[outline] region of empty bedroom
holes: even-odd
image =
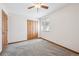
[[[0,3],[0,56],[79,56],[79,3]]]

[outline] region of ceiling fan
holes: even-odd
[[[35,3],[31,6],[27,8],[29,9],[34,8],[41,8],[48,9],[48,4],[44,3]]]

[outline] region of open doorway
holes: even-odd
[[[27,40],[38,38],[38,21],[32,20],[27,20]]]

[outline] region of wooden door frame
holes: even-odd
[[[2,10],[2,44],[2,49],[7,48],[8,45],[8,16],[4,10]],[[4,33],[5,31],[7,33],[6,36],[6,38],[4,38],[5,35],[3,35]],[[5,25],[7,29],[5,30],[3,29],[4,27]],[[4,20],[7,24],[7,25],[4,24]],[[6,18],[6,22],[5,20]],[[6,40],[6,44],[5,42]],[[4,39],[5,39],[5,40],[4,41]]]

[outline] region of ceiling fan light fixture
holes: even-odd
[[[35,5],[35,8],[41,8],[41,6],[42,5],[39,4]]]
[[[48,9],[48,4],[46,3],[33,3],[32,6],[28,7],[28,9],[34,8],[38,8],[36,9],[41,8]]]

